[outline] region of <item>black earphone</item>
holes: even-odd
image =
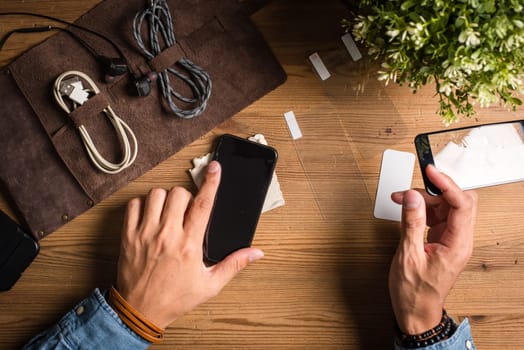
[[[129,68],[127,63],[124,59],[120,58],[112,58],[104,56],[98,56],[98,61],[101,63],[105,70],[104,79],[106,83],[112,83],[115,79],[116,76],[122,75],[128,72]]]
[[[0,12],[0,16],[18,15],[42,18],[64,24],[83,31],[98,37],[102,39],[111,45],[120,56],[116,58],[98,54],[88,43],[72,31],[66,28],[48,25],[44,26],[14,29],[5,34],[0,40],[0,51],[12,34],[17,33],[31,33],[44,32],[52,30],[58,30],[66,32],[70,35],[93,55],[102,67],[102,74],[106,83],[112,83],[116,77],[130,72],[134,78],[132,83],[133,89],[133,93],[138,96],[147,96],[151,91],[152,83],[156,81],[158,76],[157,72],[151,72],[144,76],[138,76],[131,71],[128,61],[120,48],[113,41],[102,34],[88,28],[58,18],[45,15],[27,12]]]
[[[154,72],[149,72],[148,74],[137,79],[135,79],[134,84],[135,89],[136,87],[136,91],[139,96],[146,96],[150,94],[151,90],[152,83],[156,81],[158,78],[158,73]]]

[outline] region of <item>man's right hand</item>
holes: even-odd
[[[431,182],[443,192],[439,197],[428,196],[424,191],[411,190],[392,194],[393,201],[402,205],[402,217],[400,242],[392,262],[389,277],[389,288],[394,312],[400,329],[407,334],[418,334],[437,326],[441,319],[445,300],[460,273],[464,268],[472,253],[473,247],[473,236],[477,207],[477,194],[469,190],[464,192],[447,176],[432,166],[427,166],[426,173]],[[425,241],[425,234],[427,225],[430,227]]]

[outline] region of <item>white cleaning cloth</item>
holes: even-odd
[[[284,205],[285,203],[276,174],[274,173],[269,187],[263,207],[262,213]],[[205,174],[203,170],[205,169],[212,159],[212,154],[209,153],[201,157],[195,158],[192,161],[195,168],[189,169],[190,174],[196,186],[200,188]],[[256,142],[262,144],[267,145],[267,142],[262,134],[257,134],[249,138],[250,141]]]

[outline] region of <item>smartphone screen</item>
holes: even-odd
[[[213,158],[221,164],[222,171],[220,184],[216,195],[215,202],[209,222],[204,242],[204,256],[207,261],[213,263],[220,261],[234,251],[251,245],[259,218],[273,174],[277,159],[277,153],[275,149],[231,135],[221,135],[217,141]]]
[[[524,121],[514,121],[501,123],[487,124],[478,126],[447,130],[417,135],[415,143],[420,164],[427,192],[433,195],[437,195],[441,192],[426,178],[424,169],[428,164],[432,164],[438,169],[451,177],[460,188],[464,190],[520,181],[524,181]]]

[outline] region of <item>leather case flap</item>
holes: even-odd
[[[152,93],[146,97],[134,97],[128,91],[133,78],[131,74],[120,77],[112,85],[103,84],[101,69],[94,57],[67,33],[59,33],[19,57],[0,77],[0,98],[11,103],[0,108],[0,145],[9,151],[3,153],[0,176],[35,236],[40,239],[153,167],[282,83],[287,77],[258,31],[241,9],[237,1],[230,0],[216,1],[216,7],[203,0],[172,1],[168,2],[172,13],[179,50],[173,50],[171,65],[176,63],[182,54],[206,70],[211,77],[213,85],[212,94],[205,112],[196,118],[186,120],[176,117],[166,108],[157,85],[153,86]],[[131,167],[115,175],[103,174],[91,164],[74,124],[81,122],[89,131],[101,153],[111,161],[120,158],[120,146],[110,124],[102,113],[93,113],[98,107],[83,108],[74,114],[73,119],[58,107],[53,98],[52,87],[57,76],[68,70],[79,70],[91,76],[101,90],[101,94],[135,133],[139,144],[137,159]],[[143,70],[149,64],[134,41],[131,26],[134,15],[146,5],[142,0],[108,0],[100,4],[79,19],[77,23],[106,35],[119,46],[135,71]],[[74,31],[101,54],[116,57],[114,50],[108,43],[82,32]],[[173,86],[185,94],[190,94],[189,89],[174,80]],[[157,63],[164,66],[170,62],[164,55]]]

